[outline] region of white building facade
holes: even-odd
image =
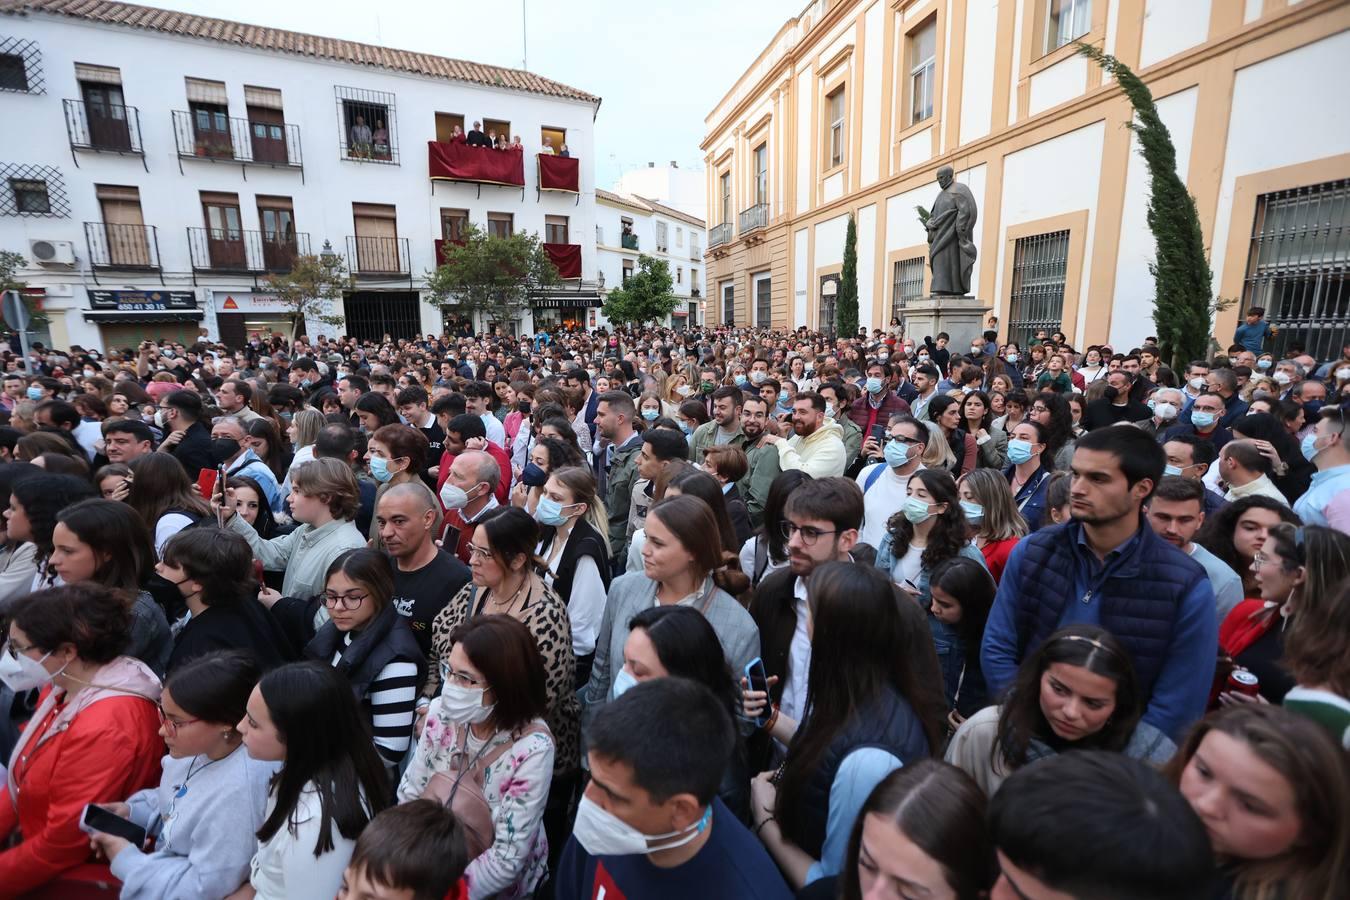
[[[35,2],[0,16],[0,109],[16,135],[0,155],[0,249],[21,253],[29,264],[18,273],[50,321],[48,338],[54,346],[125,347],[147,338],[212,339],[238,346],[251,337],[291,331],[290,316],[267,288],[266,275],[287,271],[298,255],[331,252],[343,256],[357,288],[329,302],[329,312],[346,318],[341,327],[307,320],[307,333],[345,333],[366,340],[441,332],[455,323],[454,311],[429,304],[424,278],[466,220],[491,233],[535,232],[568,262],[573,276],[501,330],[529,333],[556,308],[569,304],[598,305],[593,166],[595,120],[600,98],[530,73],[117,3],[82,4],[74,14],[55,3]],[[456,146],[454,171],[433,170],[437,142],[449,143],[456,124],[467,132],[475,122],[522,140],[523,152]],[[545,144],[566,143],[573,160],[567,190],[541,189],[538,158]]]
[[[647,197],[596,190],[596,247],[599,270],[608,289],[623,285],[638,269],[639,256],[648,255],[665,261],[669,267],[673,291],[681,303],[663,325],[680,329],[702,325],[706,320],[704,316],[705,268],[703,254],[707,244],[705,222]],[[590,325],[604,324],[602,316]]]
[[[634,169],[621,175],[614,190],[617,193],[647,198],[706,222],[707,216],[707,199],[704,173],[700,170],[680,168],[674,160],[667,165],[659,165],[650,161],[646,167]]]

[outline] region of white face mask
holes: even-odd
[[[704,815],[688,829],[656,835],[646,835],[600,807],[584,794],[579,804],[572,834],[591,856],[612,855],[645,855],[653,852],[673,849],[692,842],[708,825],[711,819],[711,805],[706,809]]]
[[[461,725],[470,725],[484,722],[491,714],[496,704],[484,705],[485,688],[467,688],[457,684],[447,677],[444,681],[441,694],[441,708],[452,721]]]
[[[65,665],[55,673],[50,673],[40,664],[50,656],[50,652],[44,654],[41,660],[33,660],[25,654],[13,655],[7,643],[5,648],[0,651],[0,680],[17,694],[41,687],[65,670]]]
[[[465,491],[447,480],[442,486],[439,493],[440,499],[444,507],[448,510],[457,510],[462,509],[469,503],[469,497]]]

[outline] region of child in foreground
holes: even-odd
[[[344,874],[337,900],[463,900],[469,896],[463,876],[468,861],[462,828],[450,810],[430,800],[420,799],[385,809],[374,818],[360,836]]]

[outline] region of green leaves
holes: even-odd
[[[321,255],[304,255],[297,258],[290,272],[265,277],[268,289],[284,304],[294,323],[309,319],[340,327],[344,324],[344,316],[329,314],[328,300],[340,299],[344,291],[355,289],[355,282],[348,270],[343,256],[329,253]]]
[[[1149,266],[1155,282],[1154,318],[1163,358],[1175,367],[1208,357],[1213,313],[1220,305],[1212,293],[1213,277],[1194,200],[1176,171],[1176,150],[1148,87],[1129,67],[1095,47],[1078,42],[1077,49],[1113,76],[1134,108],[1135,120],[1129,124],[1150,173],[1150,195],[1146,219],[1156,241],[1156,260]]]
[[[836,302],[837,331],[840,336],[855,337],[858,329],[858,293],[857,278],[856,225],[854,217],[850,215],[847,228],[843,256],[843,264]]]
[[[559,282],[557,270],[544,251],[536,234],[522,232],[503,238],[490,235],[470,223],[462,232],[463,244],[445,243],[444,248],[445,263],[427,274],[428,302],[438,306],[454,305],[461,312],[483,312],[493,321],[506,322],[517,317],[527,305],[531,294]]]
[[[672,293],[672,281],[668,264],[663,260],[643,254],[639,256],[637,271],[630,277],[625,285],[609,292],[603,309],[605,316],[616,325],[633,324],[637,325],[665,320],[679,305],[682,300]]]

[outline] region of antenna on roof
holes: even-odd
[[[527,21],[526,0],[522,0],[522,25],[523,69],[528,70],[528,50]]]

